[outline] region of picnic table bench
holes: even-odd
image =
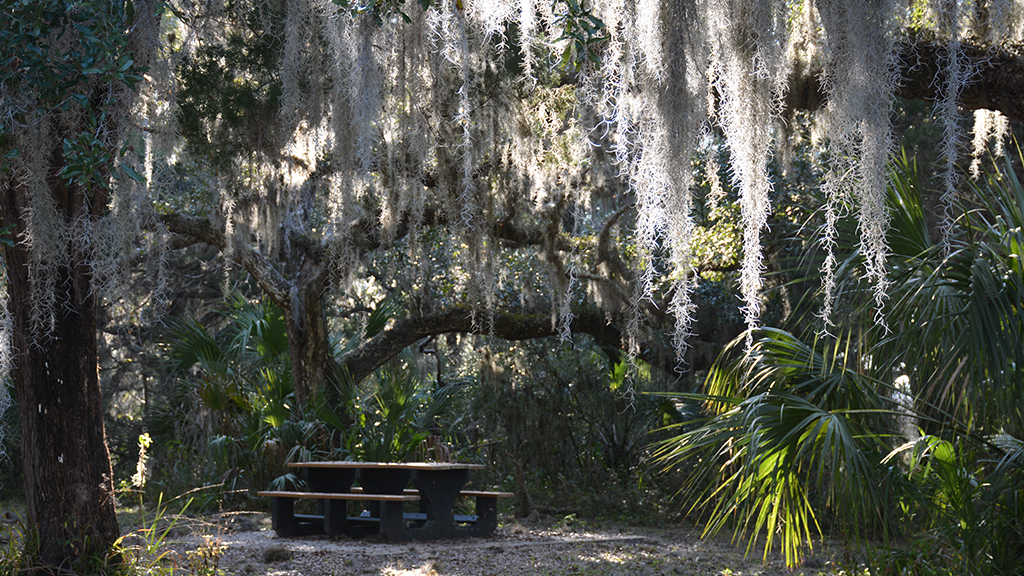
[[[257,495],[270,497],[273,526],[278,535],[287,537],[320,534],[359,536],[377,532],[396,542],[450,537],[489,536],[497,526],[497,499],[513,495],[507,492],[463,490],[470,469],[483,469],[482,465],[451,463],[388,463],[345,461],[291,463],[290,467],[302,469],[310,492],[264,491]],[[475,514],[454,514],[455,504],[460,497],[475,498]],[[317,501],[317,514],[299,514],[295,512],[295,502],[300,499],[312,499]],[[362,502],[367,507],[359,515],[349,516],[348,501]],[[419,512],[405,512],[406,502],[419,502]],[[416,488],[406,488],[411,481]]]

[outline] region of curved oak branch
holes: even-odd
[[[459,307],[434,314],[406,318],[398,320],[345,356],[340,363],[357,383],[407,347],[428,336],[450,333],[461,333],[490,335],[509,340],[523,340],[555,336],[559,333],[548,314],[516,314],[505,312],[474,311],[466,307]],[[584,312],[578,314],[572,322],[571,329],[574,334],[588,334],[601,344],[625,350],[621,331],[598,313]],[[674,353],[654,343],[646,343],[640,348],[639,358],[670,373],[675,371]]]
[[[1024,59],[1020,55],[1002,48],[987,48],[962,42],[963,56],[968,60],[966,68],[975,72],[968,77],[958,102],[961,107],[970,110],[983,109],[996,110],[1014,121],[1024,121]],[[907,40],[899,44],[902,82],[896,95],[911,100],[935,101],[941,97],[940,87],[944,85],[943,76],[948,46],[946,42],[923,40]],[[815,110],[823,106],[828,98],[820,83],[822,70],[813,68],[796,68],[790,80],[786,101],[787,108],[796,109]]]

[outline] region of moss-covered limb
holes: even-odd
[[[490,312],[463,307],[457,307],[438,313],[404,318],[392,324],[344,357],[340,362],[356,382],[361,380],[405,348],[428,336],[450,333],[462,333],[488,335],[510,340],[523,340],[558,336],[558,327],[552,323],[550,315],[546,312],[523,314],[499,311]],[[620,329],[598,312],[579,311],[570,326],[574,334],[588,334],[601,344],[625,351],[625,345]],[[656,342],[645,342],[640,349],[639,358],[668,372],[675,371],[674,352]]]
[[[290,282],[261,253],[246,246],[239,246],[231,254],[233,259],[249,272],[268,296],[284,310],[290,310]],[[160,220],[171,232],[199,242],[205,243],[226,253],[227,242],[223,229],[214,225],[206,218],[189,216],[175,213],[161,215]]]
[[[628,278],[629,274],[612,240],[613,238],[612,230],[628,210],[635,210],[635,204],[629,204],[620,208],[610,216],[604,224],[598,236],[597,249],[597,262],[593,265],[600,270],[601,264],[606,264],[609,277]]]
[[[1001,48],[986,48],[962,43],[963,54],[969,59],[968,69],[977,70],[968,80],[961,92],[957,103],[963,108],[973,110],[981,109],[996,110],[1009,118],[1019,122],[1024,120],[1024,57],[1017,53]],[[947,42],[933,41],[904,42],[902,49],[903,73],[904,80],[899,95],[904,98],[933,101],[940,97],[939,88],[942,84],[938,81],[942,76],[941,70],[947,58]]]
[[[1016,121],[1024,121],[1024,56],[1001,47],[987,48],[976,45],[962,44],[963,51],[975,73],[961,92],[958,103],[962,108],[970,110],[984,109],[995,110]],[[900,48],[901,73],[902,81],[898,94],[902,98],[915,100],[934,101],[940,97],[941,73],[946,57],[946,42],[918,40],[902,42]],[[785,104],[791,109],[816,110],[826,103],[826,95],[821,84],[821,69],[813,67],[793,69]]]

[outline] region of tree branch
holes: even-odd
[[[217,249],[237,263],[250,273],[267,295],[284,310],[291,310],[290,285],[286,278],[259,252],[244,244],[236,247],[232,250],[227,251],[227,241],[222,229],[213,225],[208,219],[188,216],[175,213],[160,215],[161,222],[172,232],[196,239]]]
[[[439,313],[402,319],[392,324],[341,359],[341,365],[346,368],[355,382],[359,382],[405,348],[428,336],[450,333],[460,333],[490,335],[509,340],[523,340],[556,336],[558,332],[549,315],[543,314],[522,315],[505,312],[494,312],[489,316],[487,311],[475,311],[465,307],[458,307]],[[581,312],[572,320],[571,329],[574,334],[588,334],[600,343],[625,351],[625,347],[621,331],[597,312]],[[655,343],[649,342],[641,346],[639,358],[669,373],[674,373],[677,367],[673,352]]]
[[[976,72],[969,77],[958,102],[961,107],[971,110],[982,109],[996,110],[1011,119],[1019,122],[1024,121],[1024,57],[1001,48],[990,49],[964,43],[962,47],[968,62],[967,68]],[[901,85],[897,94],[906,99],[934,101],[941,97],[940,88],[944,83],[942,77],[947,55],[947,43],[938,41],[908,40],[900,44]],[[825,104],[827,97],[820,83],[822,69],[796,69],[790,79],[790,87],[785,101],[789,109],[816,110]]]

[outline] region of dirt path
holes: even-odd
[[[171,539],[171,553],[166,557],[184,569],[182,574],[197,573],[202,560],[212,558],[208,551],[221,550],[217,568],[236,575],[298,576],[384,575],[388,576],[471,576],[584,574],[589,575],[781,575],[829,573],[825,562],[815,556],[801,569],[791,573],[777,556],[762,564],[759,553],[745,558],[742,549],[730,545],[726,539],[702,540],[691,527],[641,528],[598,527],[547,520],[505,523],[490,538],[392,544],[380,537],[359,539],[315,537],[279,538],[274,534],[265,515],[235,515],[230,518],[219,518],[189,535]]]

